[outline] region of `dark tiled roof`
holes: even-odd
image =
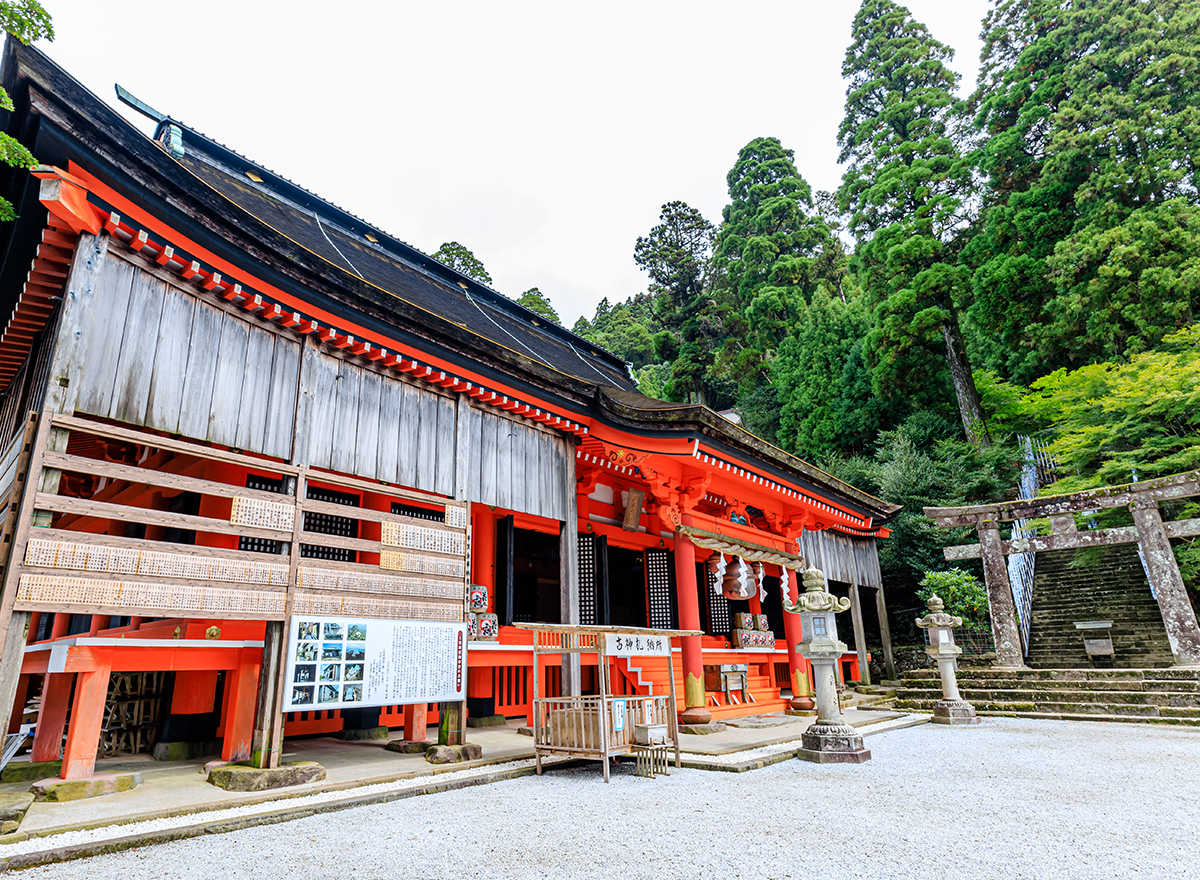
[[[233,203],[339,269],[388,294],[556,370],[586,382],[630,390],[634,387],[621,360],[561,327],[552,326],[507,298],[442,265],[411,247],[377,232],[378,244],[367,240],[363,232],[348,228],[366,226],[362,221],[258,166],[253,166],[222,146],[186,129],[184,167]],[[220,160],[233,156],[264,179],[259,183]]]

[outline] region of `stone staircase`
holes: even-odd
[[[1090,669],[1093,665],[1084,648],[1081,632],[1073,626],[1076,621],[1110,620],[1115,660],[1098,659],[1097,663],[1119,668],[1141,669],[1172,666],[1173,658],[1157,602],[1151,594],[1134,543],[1103,548],[1097,564],[1079,568],[1070,564],[1077,550],[1044,551],[1037,556],[1031,615],[1030,640],[1027,662],[1030,667],[1053,669],[1075,668]]]
[[[1022,671],[962,667],[958,674],[959,689],[964,699],[972,704],[979,715],[1010,716],[1053,719],[1163,723],[1200,726],[1200,669],[1034,669]],[[938,670],[930,668],[907,673],[897,691],[894,708],[929,712],[942,695]]]

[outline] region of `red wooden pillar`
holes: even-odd
[[[23,719],[24,711],[27,701],[31,674],[23,674],[19,676],[17,688],[7,734],[18,733]]]
[[[809,667],[807,662],[797,651],[798,644],[803,640],[802,621],[799,613],[790,613],[785,610],[784,615],[785,638],[787,645],[788,661],[792,692],[791,709],[799,711],[812,710],[815,704],[811,698],[812,691],[809,680]],[[787,604],[794,604],[798,595],[800,573],[792,570],[789,574]]]
[[[48,673],[45,677],[41,702],[34,737],[31,760],[35,762],[55,761],[60,758],[62,751],[62,744],[74,675],[70,673]]]
[[[227,671],[226,682],[229,694],[223,726],[223,737],[222,759],[228,761],[241,761],[250,759],[257,703],[257,691],[262,655],[260,649],[242,649],[238,669]]]
[[[77,674],[75,694],[63,757],[61,777],[68,780],[89,778],[94,775],[96,754],[98,749],[111,671],[112,657],[111,651],[93,650],[94,668]]]
[[[427,721],[428,705],[423,703],[404,706],[404,741],[416,742],[425,741],[427,734]]]
[[[171,714],[206,714],[213,711],[219,672],[215,671],[203,670],[179,671],[176,675],[170,710]]]
[[[674,553],[677,597],[680,629],[701,630],[696,573],[695,547],[688,536],[676,531]],[[684,724],[704,724],[711,721],[711,713],[705,707],[705,695],[703,673],[703,660],[700,636],[681,637],[685,700],[685,709],[679,717]],[[690,525],[691,517],[684,517],[684,524]]]
[[[29,620],[29,634],[27,638],[27,644],[31,644],[39,640],[37,636],[42,616],[42,612],[31,612]]]
[[[472,514],[472,545],[474,549],[472,563],[472,582],[489,588],[489,608],[495,610],[495,554],[496,522],[494,514],[484,505],[475,505]]]
[[[66,613],[55,613],[53,619],[50,638],[55,639],[63,638],[67,635],[69,627],[71,615]]]

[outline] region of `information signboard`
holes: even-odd
[[[613,633],[603,633],[605,652],[608,656],[619,657],[648,656],[671,656],[671,640],[668,636],[656,635],[644,635]]]
[[[465,700],[467,624],[298,615],[290,619],[285,711],[299,711],[412,704]]]

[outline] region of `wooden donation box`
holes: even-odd
[[[731,691],[741,691],[743,701],[747,691],[748,664],[725,664],[721,665],[704,665],[704,683],[706,691],[719,691],[724,693],[727,704],[732,704],[730,697]]]

